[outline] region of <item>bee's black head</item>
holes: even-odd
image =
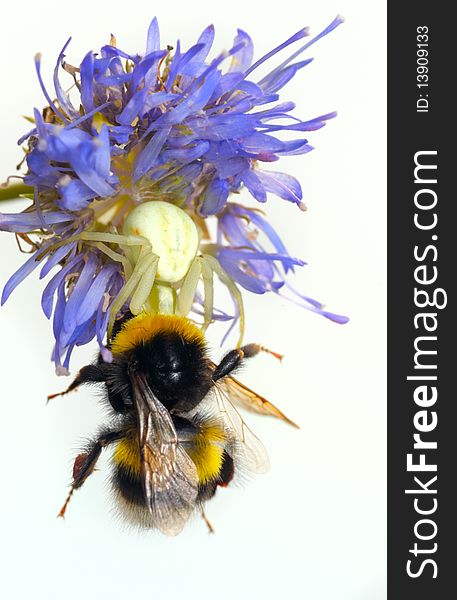
[[[204,345],[194,340],[185,339],[176,332],[161,332],[134,348],[131,353],[136,369],[144,373],[152,390],[167,409],[179,408],[180,411],[190,410],[199,403],[208,390],[211,384],[211,378]]]

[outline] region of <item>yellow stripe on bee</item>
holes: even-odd
[[[141,466],[141,460],[139,444],[136,437],[133,433],[122,438],[116,446],[113,456],[114,462],[136,475],[140,476]]]
[[[190,449],[186,447],[186,451],[196,467],[199,484],[204,484],[217,479],[221,469],[223,460],[223,446],[226,439],[224,432],[219,426],[212,424],[204,424],[200,426],[200,430],[192,440]],[[133,433],[125,437],[120,440],[116,447],[113,455],[113,459],[116,464],[136,475],[139,476],[141,471],[141,461],[139,445],[136,437]]]
[[[143,312],[124,323],[121,329],[114,338],[111,345],[112,353],[117,354],[122,353],[130,350],[150,340],[155,336],[161,333],[175,333],[179,335],[186,341],[192,343],[204,344],[204,337],[201,331],[188,318],[172,315],[151,314]]]
[[[199,433],[193,440],[194,445],[186,450],[196,467],[200,485],[204,484],[217,478],[221,470],[223,459],[223,443],[225,439],[224,431],[216,425],[211,424],[207,425],[203,424]]]

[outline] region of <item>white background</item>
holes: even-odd
[[[77,65],[88,50],[100,48],[114,32],[122,50],[142,52],[149,20],[157,13],[164,41],[173,45],[178,35],[187,48],[210,21],[216,25],[216,48],[228,47],[238,26],[254,37],[257,58],[307,24],[316,34],[341,12],[348,21],[308,52],[317,59],[283,90],[282,97],[297,102],[297,114],[309,118],[337,109],[340,117],[308,137],[317,150],[308,155],[282,160],[281,169],[297,175],[303,184],[307,214],[273,196],[268,203],[269,216],[288,243],[289,251],[308,262],[294,282],[306,294],[328,302],[328,308],[351,316],[350,324],[341,327],[274,297],[247,297],[247,338],[287,354],[282,366],[266,355],[254,359],[244,371],[244,381],[266,395],[302,426],[300,432],[269,419],[248,416],[247,420],[268,448],[272,466],[270,473],[257,477],[243,489],[223,489],[207,508],[217,534],[210,536],[198,518],[177,538],[168,539],[155,532],[137,533],[116,522],[106,485],[107,460],[74,497],[65,521],[55,518],[66,494],[72,462],[84,437],[92,434],[104,416],[92,392],[85,390],[45,405],[46,394],[64,388],[69,381],[55,377],[50,361],[51,329],[39,306],[43,283],[32,277],[21,285],[0,312],[1,418],[0,595],[9,600],[98,598],[247,599],[287,597],[315,600],[377,600],[385,597],[385,121],[385,2],[284,0],[270,5],[261,0],[147,2],[140,0],[117,2],[80,0],[72,3],[27,1],[3,4],[0,49],[2,68],[0,178],[12,173],[22,154],[15,141],[29,126],[19,117],[45,105],[34,72],[33,55],[43,52],[43,72],[49,85],[56,58],[68,35],[74,35],[67,59]],[[23,263],[12,234],[0,234],[0,285]],[[95,345],[74,355],[73,371],[91,360],[96,350]]]

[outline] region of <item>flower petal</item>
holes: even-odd
[[[97,262],[92,252],[90,253],[79,276],[65,307],[65,311],[63,317],[63,326],[59,336],[59,342],[62,347],[66,346],[71,342],[75,329],[81,324],[78,318],[78,313],[85,300],[95,274]]]
[[[43,249],[39,249],[10,277],[4,287],[1,298],[1,305],[3,305],[7,300],[16,287],[30,274],[36,269],[43,259],[37,260],[39,256]]]
[[[37,213],[27,212],[14,214],[0,213],[0,230],[14,232],[28,233],[38,229],[41,229],[42,225],[41,219]],[[68,213],[54,211],[50,212],[45,212],[46,225],[51,226],[58,223],[63,223],[72,221],[74,217]]]
[[[42,294],[41,303],[42,309],[46,317],[50,319],[53,307],[54,295],[60,286],[64,286],[66,277],[69,273],[78,269],[81,267],[82,261],[81,257],[76,257],[71,260],[57,273],[50,279]]]
[[[160,50],[160,32],[157,17],[154,17],[149,26],[147,34],[146,55],[156,51]]]
[[[92,139],[79,145],[76,152],[72,152],[70,161],[76,172],[84,184],[95,192],[100,196],[109,196],[114,194],[115,190],[107,181],[110,169],[110,156],[109,133],[107,127],[103,125],[98,136]]]
[[[197,52],[194,58],[194,61],[203,62],[205,61],[211,49],[215,36],[215,32],[214,25],[211,24],[205,29],[197,40],[197,44],[201,44],[202,48]]]
[[[93,52],[89,51],[86,55],[83,60],[80,67],[81,81],[81,99],[85,112],[93,111],[94,107],[94,57]]]
[[[163,129],[156,132],[141,153],[136,161],[133,174],[133,181],[136,182],[148,172],[153,166],[169,134],[170,129]]]
[[[59,180],[57,187],[61,196],[61,198],[57,200],[58,205],[62,207],[63,209],[71,211],[77,211],[82,209],[87,206],[88,201],[98,196],[96,192],[90,188],[79,179],[71,179],[68,177],[64,177]]]
[[[42,268],[40,272],[39,278],[42,279],[49,273],[52,268],[65,259],[67,259],[65,263],[68,263],[68,255],[76,250],[77,242],[72,242],[74,243],[66,244],[57,249],[53,254],[49,255],[47,260],[45,264]]]
[[[277,172],[256,170],[256,174],[266,192],[272,193],[284,199],[300,205],[302,198],[302,192],[300,184],[296,178],[288,174]]]
[[[245,72],[250,66],[252,62],[254,48],[252,40],[248,34],[239,28],[237,31],[237,35],[234,39],[233,44],[234,46],[241,45],[243,46],[237,52],[233,54],[229,69],[230,72]]]
[[[109,287],[110,281],[116,271],[115,265],[107,265],[102,268],[95,276],[85,296],[76,313],[76,323],[82,323],[93,317],[103,299],[105,293]]]
[[[265,203],[267,199],[266,191],[264,186],[262,182],[258,176],[258,171],[249,170],[244,172],[242,176],[242,180],[244,184],[253,197],[258,201],[262,203]]]
[[[230,187],[227,181],[216,178],[210,183],[206,190],[203,202],[199,210],[200,214],[205,217],[211,215],[217,214],[223,207],[228,197],[230,191]]]
[[[57,98],[58,102],[61,107],[72,120],[80,116],[78,112],[74,107],[70,99],[68,94],[62,87],[59,80],[59,69],[61,68],[62,64],[65,54],[65,52],[72,38],[70,37],[65,44],[60,53],[58,57],[54,71],[54,75],[53,80]]]

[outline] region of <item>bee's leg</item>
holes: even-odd
[[[91,364],[83,367],[80,370],[73,381],[65,391],[48,395],[47,399],[48,403],[52,399],[66,394],[74,390],[84,383],[100,383],[106,381],[105,371],[102,364],[96,365]]]
[[[88,446],[85,451],[78,455],[75,460],[73,468],[73,481],[66,499],[57,517],[64,517],[68,504],[75,490],[81,487],[94,470],[98,459],[104,447],[113,442],[118,440],[122,437],[123,433],[118,431],[110,431],[99,436],[97,440],[92,441]]]
[[[213,534],[211,533],[215,533],[215,531],[205,512],[203,505],[201,503],[200,508],[201,515],[208,529],[208,533]]]
[[[231,351],[224,357],[216,368],[212,376],[213,381],[216,381],[229,374],[240,366],[244,359],[254,357],[260,352],[265,352],[270,354],[282,361],[283,356],[268,349],[258,344],[252,343]]]

